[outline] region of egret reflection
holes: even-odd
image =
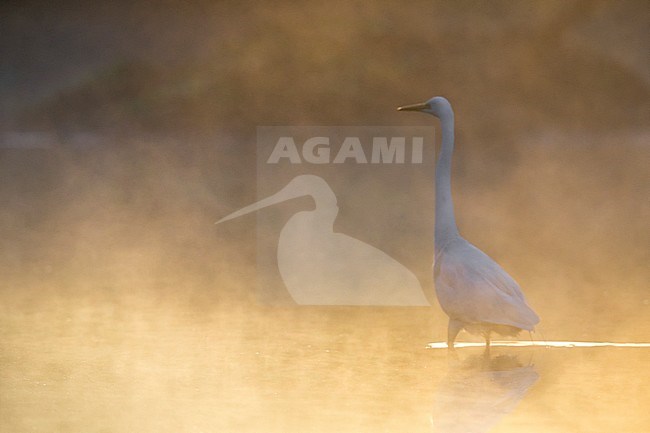
[[[524,397],[529,389],[540,377],[532,365],[523,366],[515,355],[502,355],[491,358],[485,355],[474,355],[460,362],[450,365],[448,372],[436,390],[431,418],[432,432],[457,433],[481,433],[490,431],[505,416],[513,411],[517,405]]]

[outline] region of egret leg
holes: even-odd
[[[486,345],[485,347],[484,356],[487,358],[491,357],[490,356],[490,347],[491,337],[490,335],[491,331],[489,330],[487,330],[485,334]]]
[[[447,340],[448,348],[454,350],[454,342],[456,337],[460,331],[463,327],[462,322],[450,318],[448,325],[448,338]]]

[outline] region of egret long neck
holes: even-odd
[[[436,252],[444,246],[446,242],[455,237],[459,236],[455,220],[451,190],[451,165],[454,142],[454,115],[451,111],[441,116],[442,138],[442,144],[440,154],[436,165],[435,180],[435,189],[436,193],[435,200],[435,248]]]

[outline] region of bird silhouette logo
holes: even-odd
[[[333,226],[338,214],[337,198],[328,183],[321,177],[314,175],[298,175],[277,193],[228,215],[215,223],[218,224],[270,206],[303,196],[311,196],[315,203],[315,210],[296,212],[281,229],[277,250],[277,261],[280,274],[286,288],[295,302],[300,305],[356,305],[379,306],[426,306],[430,305],[416,276],[406,267],[383,251],[349,235],[335,232]]]

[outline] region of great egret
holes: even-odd
[[[447,344],[450,349],[454,349],[454,341],[461,329],[485,337],[486,348],[489,348],[491,331],[502,335],[515,336],[522,330],[532,331],[539,320],[538,316],[527,304],[519,286],[499,265],[483,252],[460,236],[455,221],[451,191],[451,163],[454,144],[454,115],[451,105],[446,98],[438,96],[423,103],[399,107],[398,111],[416,111],[430,114],[440,119],[442,130],[442,145],[435,172],[435,236],[434,280],[437,297],[442,308],[449,317]]]
[[[316,206],[314,210],[298,212],[290,218],[281,230],[277,251],[277,261],[280,274],[287,289],[296,303],[303,305],[346,305],[429,306],[418,279],[410,270],[381,250],[348,235],[334,232],[333,225],[338,213],[337,199],[333,191],[323,178],[313,175],[299,175],[294,178],[282,189],[273,195],[237,211],[221,219],[217,224],[269,206],[302,196],[312,196]]]

